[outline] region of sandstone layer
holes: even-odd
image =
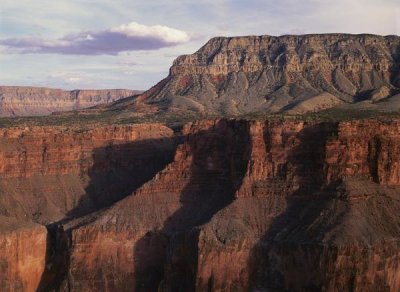
[[[101,90],[80,90],[66,91],[59,89],[55,89],[36,87],[6,86],[0,86],[0,117],[19,116],[25,116],[48,115],[54,112],[77,110],[90,107],[101,104],[110,103],[140,93],[139,91],[121,89]]]
[[[258,36],[236,37],[217,37],[210,40],[194,54],[177,57],[171,68],[169,76],[139,97],[119,106],[144,111],[155,107],[158,111],[199,113],[205,115],[239,115],[253,113],[274,113],[279,112],[300,113],[320,111],[331,107],[347,107],[353,104],[355,109],[399,110],[400,104],[391,98],[400,93],[400,38],[396,36],[333,34],[316,35]],[[144,104],[149,107],[143,109]]]

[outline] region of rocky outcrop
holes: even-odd
[[[36,291],[39,286],[40,281],[45,268],[47,236],[47,231],[45,227],[40,225],[27,222],[20,221],[7,217],[0,216],[0,285],[3,291],[27,291],[32,292]]]
[[[127,105],[136,110],[142,110],[141,105],[157,106],[160,111],[175,112],[192,112],[208,115],[237,115],[253,113],[271,113],[280,112],[301,113],[317,111],[333,107],[346,107],[354,103],[357,109],[366,108],[385,110],[394,110],[399,108],[400,104],[376,103],[388,99],[399,92],[400,84],[400,38],[396,36],[333,34],[320,35],[280,36],[216,37],[212,39],[194,54],[178,57],[171,68],[169,76],[137,99],[135,105]]]
[[[128,97],[140,93],[139,91],[121,89],[101,90],[80,90],[66,91],[59,89],[55,89],[36,87],[6,86],[0,86],[0,117],[17,116],[25,116],[48,115],[54,112],[77,110],[94,106],[100,104],[111,103],[120,99]]]

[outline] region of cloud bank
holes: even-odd
[[[30,53],[49,53],[71,55],[116,55],[121,52],[126,51],[149,50],[156,50],[162,48],[169,47],[188,42],[191,38],[187,32],[161,25],[147,26],[132,21],[131,23],[118,26],[107,30],[99,31],[90,31],[67,35],[59,39],[52,40],[30,37],[0,39],[0,45],[6,47],[10,52],[23,54]]]

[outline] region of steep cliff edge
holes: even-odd
[[[36,87],[6,86],[0,86],[0,117],[19,116],[49,115],[53,112],[77,110],[94,106],[100,104],[111,103],[120,99],[140,93],[139,91],[121,89],[101,90],[82,90],[64,91],[60,89],[55,89]]]
[[[143,109],[144,104],[148,106],[144,111],[151,108],[169,112],[191,112],[209,115],[238,115],[252,113],[274,113],[278,112],[299,113],[312,112],[334,107],[347,107],[354,104],[353,109],[368,108],[382,110],[398,110],[400,105],[398,99],[400,84],[400,38],[396,36],[333,34],[318,35],[280,36],[216,37],[212,39],[194,54],[178,57],[171,68],[169,76],[135,100],[119,105],[139,111]]]

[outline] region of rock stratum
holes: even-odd
[[[380,121],[372,119],[334,122],[283,120],[252,121],[227,119],[192,122],[175,131],[161,124],[105,126],[93,128],[38,127],[2,129],[0,135],[0,217],[0,285],[7,291],[284,291],[399,291],[400,282],[400,120]]]
[[[6,86],[0,86],[0,117],[29,116],[48,115],[54,112],[77,110],[95,106],[100,104],[111,103],[120,99],[128,97],[140,93],[140,91],[121,89],[99,90],[80,90],[66,91],[59,89],[36,87]]]
[[[215,37],[193,54],[178,57],[174,62],[168,77],[140,96],[117,106],[138,111],[192,112],[204,115],[233,116],[260,113],[282,113],[300,114],[319,111],[330,108],[369,109],[387,111],[400,110],[400,37],[394,36],[335,34],[323,34],[321,35],[255,36],[241,37]]]

